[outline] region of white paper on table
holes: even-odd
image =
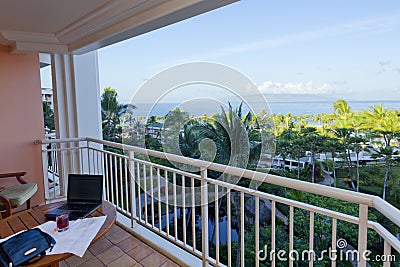
[[[54,221],[50,221],[36,227],[52,236],[56,240],[56,244],[53,248],[51,252],[47,251],[47,255],[70,253],[74,254],[80,257],[82,257],[86,251],[92,241],[106,220],[106,216],[99,216],[101,217],[96,217],[81,219],[74,221],[69,221],[69,229],[63,232],[57,232],[53,230],[56,228],[56,224]]]

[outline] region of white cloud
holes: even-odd
[[[391,63],[391,61],[389,60],[385,61],[379,61],[379,63],[381,66],[390,65]]]
[[[291,83],[292,82],[286,83],[277,82],[269,81],[265,81],[262,85],[258,85],[258,89],[263,93],[268,94],[331,94],[332,90],[331,86],[327,84],[323,84],[319,86],[314,85],[311,81],[307,82]]]
[[[389,60],[385,60],[387,61],[379,61],[379,69],[375,72],[378,74],[382,74],[388,72],[393,71],[398,74],[400,74],[400,67],[393,66],[392,62]]]

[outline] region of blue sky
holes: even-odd
[[[149,78],[168,67],[190,61],[212,61],[228,65],[243,73],[255,82],[264,93],[279,94],[288,93],[321,94],[335,98],[339,97],[351,100],[400,99],[400,0],[337,0],[333,1],[305,0],[299,1],[245,0],[131,39],[99,50],[100,83],[101,89],[110,86],[118,90],[121,102],[129,102],[137,89]]]

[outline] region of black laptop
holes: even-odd
[[[50,219],[54,219],[58,216],[64,214],[69,214],[69,219],[73,220],[81,218],[84,218],[99,207],[102,203],[103,191],[103,175],[91,175],[73,174],[69,174],[68,179],[67,202],[45,214],[46,218]]]

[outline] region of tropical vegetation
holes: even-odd
[[[267,114],[264,110],[258,114],[244,113],[241,103],[236,109],[230,103],[227,110],[222,108],[220,113],[216,113],[210,116],[204,115],[197,118],[180,109],[176,109],[161,117],[137,118],[125,112],[128,107],[118,104],[116,90],[107,88],[102,97],[103,135],[109,140],[142,146],[151,149],[253,170],[265,171],[291,178],[378,195],[400,208],[400,168],[399,164],[400,112],[377,105],[367,110],[353,110],[345,100],[339,100],[333,103],[331,114],[306,114],[299,116],[288,114]],[[311,194],[264,184],[257,184],[258,190],[352,215],[358,217],[358,207],[352,204]],[[241,227],[239,227],[240,204],[239,193],[232,189],[231,205],[232,209],[232,228],[236,233],[238,238],[232,242],[234,264],[239,264],[240,258]],[[317,252],[329,248],[331,241],[327,235],[332,227],[332,221],[326,216],[316,214],[314,247]],[[295,243],[297,248],[308,249],[308,233],[304,231],[309,223],[309,215],[298,209],[294,211],[295,221]],[[246,265],[254,266],[254,228],[251,217],[246,216],[245,229],[245,255]],[[276,205],[284,219],[278,220],[275,234],[279,236],[278,247],[287,248],[288,244],[287,224],[284,218],[289,216],[289,208],[284,205]],[[355,247],[357,244],[357,230],[353,224],[338,222],[338,234]],[[374,253],[381,253],[383,248],[382,240],[373,232],[368,232],[368,247],[373,249]],[[248,180],[233,177],[210,171],[208,175],[212,178],[219,178],[248,187],[252,186]],[[270,220],[266,219],[262,223],[260,233],[260,242],[270,243]],[[373,211],[369,219],[379,221],[394,233],[398,233],[399,229],[385,220],[382,215]],[[226,205],[227,197],[222,197],[219,204],[222,219],[225,215],[222,206]],[[167,160],[149,158],[156,163],[171,166]],[[158,134],[154,134],[154,126],[157,122],[163,128]],[[226,256],[226,245],[220,244],[220,254]],[[254,201],[251,196],[246,195],[246,206]],[[216,251],[211,237],[210,243],[211,255]],[[280,158],[283,163],[275,165],[273,157]],[[322,267],[329,263],[329,258],[321,260]],[[287,166],[286,160],[297,162],[294,166]],[[298,262],[299,266],[308,265],[308,262]],[[337,266],[346,266],[346,261]],[[180,212],[181,216],[186,216],[186,212]]]
[[[55,130],[54,113],[52,109],[47,102],[42,102],[43,115],[44,121],[44,127],[48,129],[49,130]]]
[[[135,106],[127,104],[123,104],[119,103],[118,99],[118,95],[115,89],[107,86],[101,96],[101,113],[102,119],[103,139],[105,140],[122,143],[122,121],[123,115],[130,112],[133,109],[135,109]]]

